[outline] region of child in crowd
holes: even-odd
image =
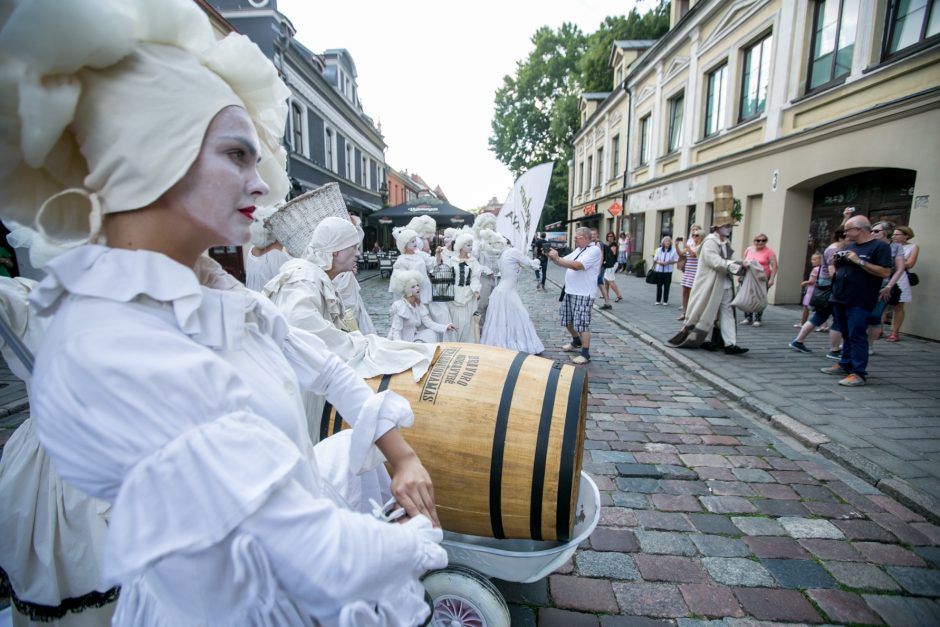
[[[814,253],[811,257],[811,263],[812,267],[807,280],[800,282],[804,290],[804,295],[802,301],[803,307],[801,321],[797,324],[793,324],[794,328],[800,328],[808,320],[811,310],[810,304],[812,299],[816,282],[818,278],[822,256],[818,253]]]

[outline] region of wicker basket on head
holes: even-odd
[[[318,188],[305,193],[287,202],[277,211],[265,220],[264,224],[292,256],[300,257],[308,244],[316,227],[323,218],[332,216],[349,220],[349,215],[338,183],[329,183]]]

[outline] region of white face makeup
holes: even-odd
[[[405,297],[416,297],[420,296],[420,284],[416,281],[410,281],[406,287],[405,292]]]
[[[732,231],[732,227],[728,226],[723,226],[718,229],[718,230],[721,235],[725,237],[729,237],[730,236]]]
[[[471,240],[470,242],[468,242],[462,247],[460,252],[468,256],[471,254],[473,245]]]
[[[335,270],[337,274],[340,273],[350,271],[356,266],[356,258],[357,246],[354,245],[333,253],[333,270]]]

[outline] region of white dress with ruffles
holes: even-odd
[[[420,516],[404,525],[386,524],[362,513],[365,498],[381,487],[381,457],[371,443],[396,424],[408,425],[412,415],[405,399],[386,393],[376,395],[312,334],[290,327],[271,303],[245,289],[218,290],[200,285],[193,271],[158,253],[83,246],[54,259],[31,299],[41,314],[55,314],[35,364],[33,412],[39,437],[64,481],[113,505],[101,566],[105,583],[123,585],[113,624],[167,626],[408,625],[423,621],[428,613],[418,576],[431,564],[439,567],[440,557],[427,519]],[[307,434],[300,389],[325,395],[354,427],[314,447]]]
[[[515,248],[507,248],[501,254],[498,261],[501,282],[492,290],[480,343],[535,354],[543,352],[544,346],[518,293],[518,278],[524,270],[538,268],[540,262],[529,258]]]
[[[482,267],[478,260],[472,257],[465,260],[454,254],[445,262],[452,267],[454,272],[454,300],[448,304],[451,320],[457,328],[455,342],[475,343],[479,341],[479,330],[473,327],[479,324],[474,318],[478,303],[478,295],[481,289],[481,281]]]
[[[393,276],[396,271],[415,271],[421,274],[420,293],[420,302],[426,306],[431,317],[436,322],[445,326],[451,322],[448,306],[443,302],[434,302],[429,274],[434,268],[436,264],[436,257],[420,251],[410,254],[402,254],[396,260],[393,266]],[[454,333],[445,331],[441,333],[435,341],[455,341]],[[390,281],[390,292],[392,283]]]
[[[273,249],[260,256],[256,256],[250,251],[245,257],[246,287],[260,293],[266,283],[278,274],[282,265],[293,258],[283,250]]]

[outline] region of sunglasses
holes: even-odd
[[[765,243],[769,240],[765,239],[754,239],[755,243]]]
[[[874,233],[878,233],[883,232],[883,229],[872,229],[871,232]]]

